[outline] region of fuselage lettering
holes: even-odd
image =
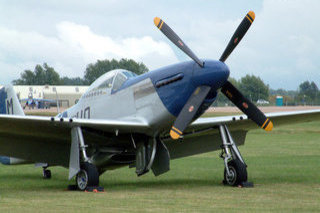
[[[13,101],[11,97],[10,101],[8,100],[6,101],[7,107],[7,114],[13,114]],[[10,113],[10,109],[11,107],[11,111]]]
[[[90,119],[90,107],[86,107],[84,110],[84,118]]]
[[[87,107],[83,110],[78,111],[75,115],[71,116],[73,117],[78,118],[82,118],[90,119],[90,107]],[[80,114],[80,117],[79,116]]]

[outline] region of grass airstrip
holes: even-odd
[[[0,166],[0,212],[116,212],[120,211],[133,212],[231,212],[320,212],[320,122],[310,122],[312,123],[298,124],[277,128],[270,133],[266,133],[261,130],[255,130],[248,133],[245,146],[239,148],[248,165],[249,181],[254,181],[254,188],[248,188],[226,187],[221,184],[223,171],[223,162],[218,156],[219,152],[214,152],[171,161],[171,171],[159,177],[154,177],[152,172],[141,177],[136,177],[134,169],[124,168],[106,172],[100,179],[101,185],[105,187],[105,193],[90,193],[75,191],[67,191],[66,186],[74,181],[67,181],[68,170],[60,167],[52,167],[52,180],[42,180],[42,168],[36,168],[32,165],[12,166]]]

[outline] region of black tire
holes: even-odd
[[[83,191],[88,187],[99,186],[99,174],[97,169],[95,165],[94,165],[90,163],[86,162],[82,164],[81,163],[80,170],[76,177],[76,184],[78,188],[78,189]]]
[[[51,170],[49,170],[45,169],[44,171],[43,169],[43,178],[46,179],[51,179]]]
[[[230,178],[229,176],[228,178],[226,168],[224,171],[224,183],[229,185],[232,186],[237,186],[243,182],[246,182],[247,180],[247,171],[246,167],[240,160],[236,159],[235,159],[228,162],[229,170],[231,174]]]

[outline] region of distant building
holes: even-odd
[[[65,107],[63,108],[70,107],[77,103],[80,98],[85,92],[88,88],[90,86],[72,86],[50,85],[15,85],[14,87],[13,85],[15,92],[16,90],[17,95],[20,100],[24,100],[29,98],[38,99],[44,99],[59,100],[59,103],[60,107]]]

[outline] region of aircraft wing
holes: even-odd
[[[85,138],[86,143],[98,143],[96,141],[105,142],[93,134],[89,134],[90,130],[94,130],[100,134],[109,134],[113,136],[118,132],[119,134],[124,133],[138,132],[143,133],[150,131],[149,125],[141,121],[110,120],[84,119],[66,119],[35,116],[0,115],[0,155],[16,157],[36,162],[46,162],[52,165],[59,165],[68,166],[69,160],[71,140],[71,129],[75,126],[81,126],[84,130],[83,134]]]
[[[50,165],[60,165],[68,167],[70,153],[71,137],[71,128],[77,126],[81,126],[86,143],[90,144],[106,144],[105,138],[115,136],[117,131],[119,134],[126,133],[140,133],[147,134],[151,129],[147,123],[137,120],[122,120],[74,119],[67,119],[33,116],[5,115],[0,115],[0,155],[15,157],[28,160],[35,162],[46,162]],[[237,115],[235,116],[229,116],[206,118],[200,118],[193,122],[186,130],[184,135],[183,142],[176,140],[171,140],[170,137],[163,136],[162,139],[170,152],[171,159],[217,150],[220,148],[221,142],[219,132],[217,127],[222,124],[227,124],[229,129],[238,145],[244,144],[247,131],[251,129],[256,129],[257,125],[250,120],[244,115]],[[282,125],[316,120],[320,120],[320,110],[309,110],[307,111],[283,112],[265,114],[274,122],[275,127]],[[104,138],[100,136],[107,134]]]
[[[247,131],[251,129],[257,129],[257,125],[253,122],[245,115],[236,115],[232,116],[213,117],[209,118],[200,118],[195,121],[189,126],[188,131],[192,130],[211,127],[218,126],[221,124],[227,124],[230,130],[245,130]],[[282,112],[266,113],[265,115],[274,123],[274,127],[291,124],[297,123],[308,122],[316,120],[320,120],[320,108],[315,110],[294,111],[286,112]]]
[[[196,120],[188,126],[184,133],[183,139],[179,140],[172,140],[168,133],[163,136],[163,140],[169,150],[171,159],[179,158],[193,155],[212,151],[220,149],[221,141],[218,125],[226,124],[238,146],[244,144],[247,132],[252,129],[260,128],[245,115],[235,115],[233,116],[227,116],[204,118],[200,118]],[[315,110],[283,112],[268,113],[265,115],[272,120],[275,128],[279,126],[297,123],[308,122],[316,120],[320,121],[320,109]]]

